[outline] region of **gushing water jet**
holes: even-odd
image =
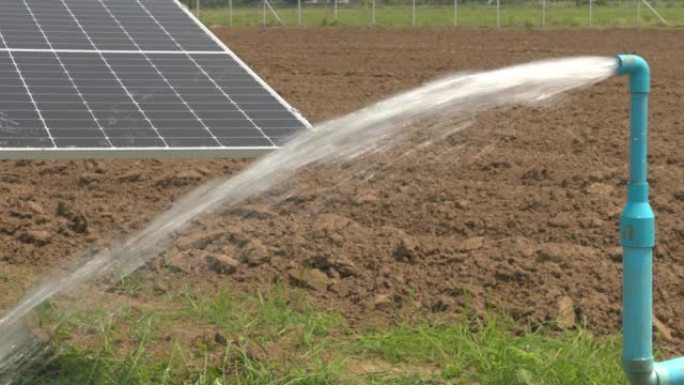
[[[187,228],[194,219],[223,207],[235,206],[275,185],[304,167],[313,163],[353,159],[369,152],[381,150],[398,141],[413,129],[425,129],[405,124],[422,117],[433,117],[467,119],[474,113],[495,107],[539,103],[566,91],[593,84],[617,73],[630,75],[632,94],[632,131],[630,181],[627,204],[622,219],[622,242],[625,252],[625,352],[623,361],[626,373],[633,385],[684,385],[684,359],[654,363],[651,344],[652,284],[652,249],[654,242],[654,218],[648,202],[648,186],[646,180],[647,110],[649,86],[649,70],[645,60],[634,56],[620,56],[617,61],[613,58],[595,57],[563,59],[527,64],[487,72],[453,75],[391,98],[370,107],[326,123],[295,138],[281,149],[261,159],[235,177],[200,187],[127,241],[99,253],[72,274],[54,276],[37,288],[0,319],[0,341],[12,335],[12,344],[0,344],[0,383],[3,371],[14,373],[19,370],[10,359],[14,357],[30,357],[26,336],[15,334],[16,327],[30,311],[56,294],[71,290],[88,281],[106,274],[127,275],[170,244],[175,234]]]

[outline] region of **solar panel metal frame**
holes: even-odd
[[[114,147],[92,148],[83,147],[25,148],[0,147],[0,159],[8,160],[19,159],[35,159],[40,160],[55,159],[101,159],[112,158],[116,159],[173,158],[246,158],[257,157],[281,147],[275,146],[197,147]],[[255,80],[299,121],[303,124],[306,130],[313,127],[304,116],[299,113],[215,35],[184,5],[178,0],[170,0],[211,39],[223,50],[212,52],[217,55],[226,54],[237,63],[248,74]],[[35,52],[46,51],[43,49],[24,49],[7,47],[1,51],[18,52]],[[56,52],[100,52],[100,50],[52,50]],[[179,50],[178,53],[193,54],[202,52],[194,51]],[[151,50],[142,50],[140,51],[130,51],[130,53],[155,53]]]

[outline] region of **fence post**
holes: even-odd
[[[501,28],[500,27],[500,0],[497,0],[496,3],[496,17],[497,29]]]
[[[200,0],[196,0],[196,13],[198,20],[200,17]]]
[[[262,0],[263,19],[263,27],[266,27],[266,0]]]
[[[233,27],[233,4],[232,0],[228,0],[229,14],[229,26]]]
[[[545,27],[546,6],[546,0],[542,0],[542,17],[541,26],[543,30]]]
[[[375,26],[376,24],[376,0],[372,0],[372,25]]]
[[[641,8],[641,0],[636,0],[637,4],[637,26],[640,26],[641,24],[640,10]]]
[[[416,25],[416,0],[412,0],[412,26],[415,27]]]
[[[338,0],[334,0],[334,20],[337,21],[338,19]]]
[[[454,26],[458,26],[458,0],[454,0]]]
[[[297,1],[298,13],[298,24],[301,28],[302,24],[302,5],[301,0],[299,0]]]
[[[589,0],[589,27],[592,27],[593,21],[593,0]]]

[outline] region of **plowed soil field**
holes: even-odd
[[[375,156],[363,171],[343,179],[338,168],[316,167],[291,182],[296,187],[283,202],[273,206],[258,202],[203,221],[167,252],[168,263],[178,264],[173,280],[229,283],[237,291],[252,292],[277,280],[307,289],[315,304],[336,310],[357,323],[402,317],[407,313],[420,314],[504,311],[526,326],[559,320],[567,327],[581,325],[600,334],[619,331],[621,311],[621,261],[618,236],[619,215],[625,196],[628,149],[628,97],[625,79],[614,78],[587,89],[573,92],[547,107],[501,109],[479,115],[466,130],[415,148],[409,142],[390,154]],[[655,305],[659,338],[670,350],[684,347],[684,151],[684,31],[482,31],[347,29],[222,29],[214,31],[283,96],[313,122],[338,116],[446,73],[487,69],[544,58],[636,52],[650,59],[653,73],[650,173],[653,205],[658,217],[658,244],[655,255]],[[119,161],[0,162],[0,276],[1,306],[9,307],[43,274],[67,262],[73,254],[134,232],[185,192],[209,179],[234,173],[248,165],[248,160]],[[227,256],[241,262],[231,274],[213,271],[206,261],[209,254]]]

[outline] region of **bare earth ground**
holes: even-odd
[[[294,194],[274,208],[260,203],[206,219],[165,254],[166,265],[178,265],[170,271],[158,269],[168,282],[203,282],[208,285],[227,284],[236,291],[253,292],[278,280],[308,289],[315,304],[339,311],[354,322],[393,321],[401,314],[459,314],[467,306],[474,314],[500,308],[525,325],[559,319],[559,309],[571,304],[576,321],[601,334],[619,331],[621,270],[617,228],[626,182],[628,96],[624,79],[612,79],[589,89],[575,92],[548,108],[516,108],[483,114],[467,129],[411,153],[407,144],[392,154],[372,158],[364,171],[341,184],[348,170],[318,168],[296,180]],[[670,350],[684,347],[684,257],[680,248],[684,242],[684,189],[679,182],[684,178],[684,113],[681,108],[684,100],[684,31],[412,31],[357,29],[217,29],[217,34],[289,101],[313,121],[334,117],[448,72],[487,69],[549,57],[636,52],[650,59],[654,75],[651,135],[651,175],[653,203],[658,216],[655,303],[661,340]],[[137,230],[185,191],[211,178],[233,173],[245,166],[247,161],[186,161],[1,162],[0,166],[0,291],[5,292],[0,305],[8,307],[43,274],[66,261],[74,253]],[[215,273],[206,263],[207,255],[229,256],[241,261],[234,274]]]

